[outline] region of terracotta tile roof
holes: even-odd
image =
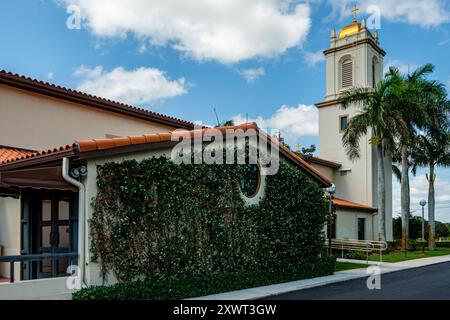
[[[379,209],[357,203],[338,198],[333,198],[333,203],[337,208],[362,211],[373,213],[376,213]]]
[[[133,145],[172,141],[172,137],[180,137],[188,133],[189,133],[191,137],[197,136],[203,136],[209,133],[211,129],[215,129],[225,133],[225,130],[240,129],[245,131],[251,129],[257,130],[257,125],[250,123],[241,125],[213,128],[196,129],[187,131],[185,130],[177,131],[170,133],[162,133],[133,136],[120,137],[105,139],[97,139],[76,141],[75,144],[80,153],[110,149]]]
[[[300,167],[309,175],[323,186],[327,187],[331,185],[331,181],[310,165],[295,153],[281,143],[276,139],[268,135],[263,131],[259,129],[255,123],[247,123],[243,125],[214,128],[205,128],[186,131],[187,130],[155,134],[119,137],[104,139],[78,140],[72,145],[63,146],[30,154],[5,161],[0,163],[0,165],[9,164],[13,162],[47,156],[68,151],[72,151],[76,154],[78,154],[123,148],[128,146],[150,144],[160,142],[167,142],[172,141],[172,136],[182,136],[187,133],[194,137],[211,133],[208,129],[215,129],[224,133],[228,130],[241,130],[246,131],[252,129],[265,136],[267,140],[278,146],[281,154]]]
[[[166,142],[171,141],[173,135],[177,135],[181,136],[187,132],[185,131],[177,131],[179,132],[157,134],[153,134],[136,136],[131,136],[107,139],[99,139],[76,141],[75,144],[80,153],[104,150],[122,147],[132,145],[160,142]],[[279,147],[280,152],[305,170],[309,174],[318,180],[319,180],[322,185],[327,186],[331,185],[331,181],[321,173],[310,165],[297,154],[281,143],[275,138],[268,135],[263,131],[260,130],[255,123],[246,123],[241,125],[235,126],[219,127],[214,129],[224,132],[227,130],[235,130],[240,129],[245,131],[251,129],[257,130],[261,134],[262,134],[270,141]],[[193,136],[202,134],[203,135],[208,133],[208,130],[213,128],[204,128],[200,129],[190,130],[189,133]]]
[[[194,123],[158,113],[126,104],[71,89],[21,75],[8,72],[4,70],[0,70],[0,84],[49,96],[92,107],[146,120],[156,122],[176,128],[190,129],[194,129]]]
[[[18,148],[6,146],[0,146],[0,164],[4,163],[8,161],[13,161],[18,158],[23,157],[25,157],[33,153],[34,153],[34,151]]]
[[[38,151],[22,151],[24,150],[18,151],[8,152],[7,150],[4,152],[5,156],[2,156],[2,150],[0,146],[0,165],[4,165],[24,160],[35,158],[42,156],[46,156],[60,152],[73,150],[73,145],[66,145],[55,148]]]

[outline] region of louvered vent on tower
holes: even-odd
[[[347,60],[342,63],[342,88],[348,88],[353,86],[353,64],[352,60]]]

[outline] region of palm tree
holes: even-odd
[[[390,68],[388,76],[393,77],[400,78],[403,83],[401,95],[392,97],[391,102],[394,109],[398,110],[401,114],[404,126],[398,128],[397,141],[393,141],[392,150],[394,154],[393,159],[401,164],[401,176],[400,180],[401,186],[401,205],[402,227],[402,246],[404,250],[408,246],[409,234],[410,193],[409,176],[410,168],[415,160],[410,158],[414,153],[412,150],[414,146],[418,130],[426,127],[429,121],[426,104],[433,97],[440,94],[442,87],[439,83],[425,79],[425,78],[435,70],[433,64],[427,64],[415,70],[412,74],[401,76],[397,68]]]
[[[428,219],[429,223],[428,240],[428,249],[435,250],[436,246],[435,241],[436,227],[434,210],[435,208],[435,191],[434,187],[436,180],[436,167],[450,167],[450,133],[448,130],[448,124],[443,124],[444,127],[447,126],[445,133],[433,133],[429,131],[424,135],[419,136],[418,142],[418,146],[421,153],[418,158],[419,162],[422,166],[429,166],[429,172],[426,176],[428,181]],[[447,108],[450,109],[450,104],[447,100]]]
[[[343,110],[353,105],[359,107],[359,113],[350,120],[343,136],[343,144],[350,159],[354,160],[360,157],[360,141],[362,137],[366,136],[370,128],[372,136],[369,142],[376,146],[377,160],[377,193],[379,224],[379,240],[386,240],[385,220],[386,222],[386,193],[384,161],[385,157],[385,152],[395,139],[399,128],[406,129],[399,111],[394,108],[391,102],[394,97],[398,97],[401,93],[403,83],[399,76],[388,76],[376,85],[374,89],[370,88],[353,88],[348,90],[343,93],[340,101]]]
[[[447,94],[444,85],[437,82],[432,83],[435,89],[432,93],[424,96],[423,102],[426,106],[429,117],[429,122],[419,137],[416,150],[416,160],[419,166],[429,166],[429,172],[427,178],[429,186],[428,195],[429,237],[429,249],[434,251],[435,247],[435,182],[437,177],[435,171],[436,167],[446,167],[450,166],[450,123],[449,119],[450,103],[447,99]]]

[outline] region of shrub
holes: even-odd
[[[318,276],[328,275],[334,272],[335,264],[335,259],[324,255],[317,263],[290,273],[286,274],[275,272],[246,272],[224,273],[216,274],[206,273],[193,278],[189,277],[178,278],[162,279],[151,281],[140,281],[124,283],[120,283],[112,286],[96,286],[81,290],[73,294],[73,300],[161,300],[182,299],[207,295],[248,288],[253,287],[262,286]]]
[[[409,239],[417,239],[422,237],[422,218],[418,216],[414,216],[410,215],[409,226]],[[436,220],[435,225],[436,235],[435,233],[436,238],[445,237],[449,236],[450,232],[447,225],[441,222],[437,221]],[[401,217],[393,218],[393,233],[394,239],[401,239],[402,235]],[[425,220],[425,239],[428,239],[428,221]]]

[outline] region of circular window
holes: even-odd
[[[240,182],[240,189],[243,195],[248,198],[251,198],[257,195],[260,185],[260,176],[259,167],[256,165],[247,165],[244,167],[244,171],[243,176]]]

